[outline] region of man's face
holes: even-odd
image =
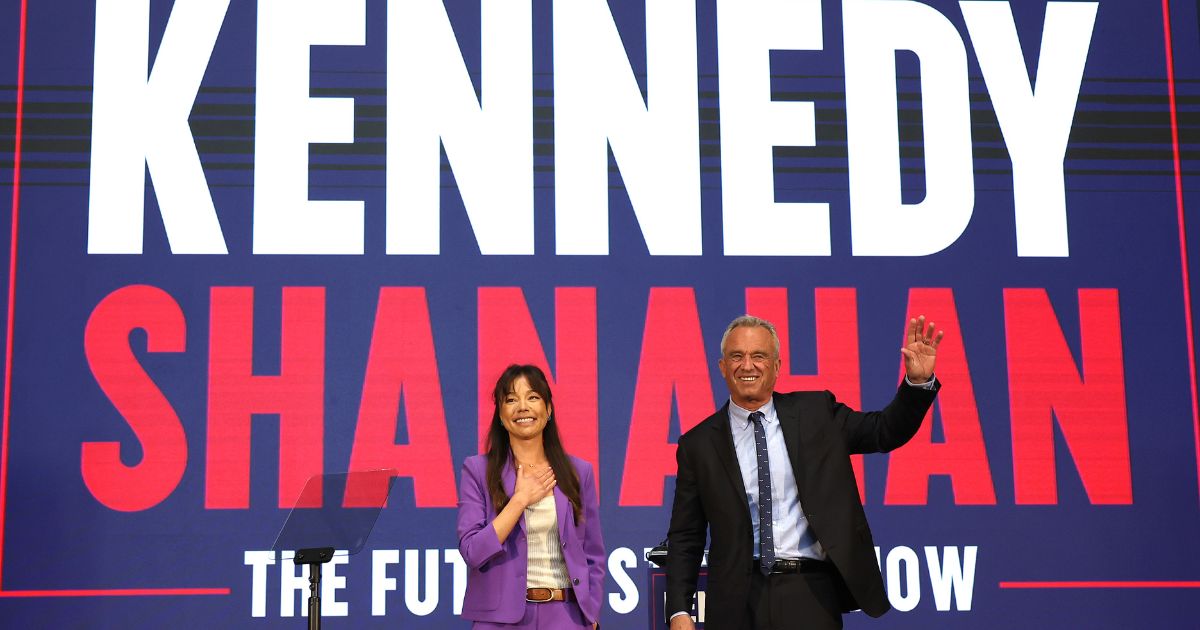
[[[733,329],[727,336],[723,355],[719,362],[719,367],[729,389],[732,401],[739,406],[752,411],[758,409],[770,399],[778,374],[780,363],[770,332],[766,328],[755,326],[744,326]]]

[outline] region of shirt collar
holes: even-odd
[[[749,416],[752,411],[742,408],[730,399],[729,404],[728,411],[731,421],[736,422],[739,427],[746,427],[749,423]],[[756,410],[764,414],[764,422],[768,424],[777,420],[777,417],[772,396],[765,404]]]

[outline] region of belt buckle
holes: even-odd
[[[773,568],[773,572],[784,573],[792,573],[799,572],[802,562],[801,560],[793,559],[780,559],[782,560],[777,560]]]
[[[527,588],[527,602],[544,603],[553,601],[553,590],[549,588],[540,587],[536,588]],[[544,594],[544,598],[537,597]]]

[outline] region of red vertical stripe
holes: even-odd
[[[1191,299],[1187,239],[1183,198],[1183,190],[1178,126],[1172,38],[1169,0],[1163,0],[1162,4],[1167,77],[1176,191],[1177,215],[1181,264],[1181,270],[1191,390],[1195,448],[1197,457],[1198,491],[1200,491],[1200,398],[1197,391],[1196,349],[1193,331],[1194,330]]]
[[[3,419],[0,434],[0,576],[2,576],[6,501],[9,424],[11,404],[11,382],[13,346],[14,312],[18,228],[19,222],[19,200],[23,113],[27,10],[27,0],[21,0],[18,53],[17,94],[15,129],[13,190],[11,228],[10,261],[4,382]],[[0,588],[2,588],[2,577],[0,578]]]

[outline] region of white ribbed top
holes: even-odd
[[[557,525],[555,494],[551,493],[544,498],[526,509],[525,516],[528,551],[527,588],[565,588],[571,585],[563,557]]]

